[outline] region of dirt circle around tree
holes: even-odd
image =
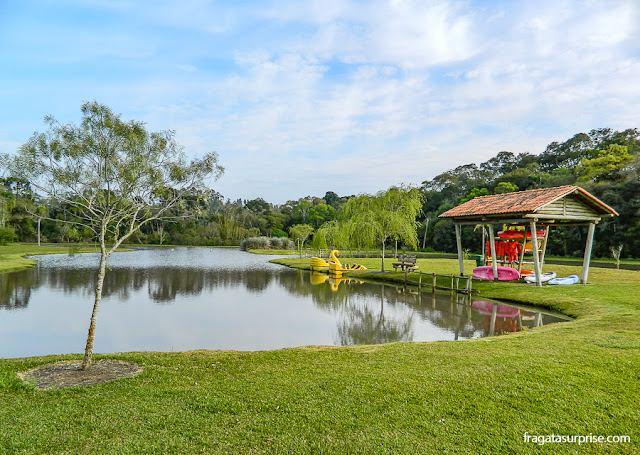
[[[82,360],[63,361],[39,366],[17,374],[22,381],[32,385],[39,390],[56,390],[74,387],[91,386],[129,377],[133,377],[141,373],[144,369],[141,365],[131,362],[119,360],[105,359],[94,361],[89,369],[82,371]]]

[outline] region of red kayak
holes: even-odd
[[[507,230],[505,231],[501,231],[497,233],[499,238],[508,239],[522,239],[524,236],[524,231],[512,230]],[[536,230],[537,238],[544,238],[546,230]],[[530,239],[531,237],[531,232],[527,230],[527,238]]]
[[[508,281],[519,280],[520,276],[519,272],[515,268],[501,266],[497,266],[498,281]],[[493,270],[492,266],[481,266],[473,269],[473,276],[478,279],[485,280],[493,281],[494,277],[493,274]]]

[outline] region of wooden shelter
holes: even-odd
[[[530,190],[518,192],[477,197],[442,214],[438,217],[452,220],[455,226],[460,273],[463,276],[463,260],[461,244],[461,225],[484,225],[488,227],[492,257],[493,276],[497,278],[497,266],[493,228],[493,224],[503,224],[524,225],[526,230],[530,232],[533,249],[534,270],[538,286],[541,286],[542,268],[546,246],[545,241],[542,251],[538,251],[537,230],[544,229],[549,236],[549,228],[556,226],[589,225],[580,283],[586,285],[596,223],[603,217],[610,217],[619,215],[616,211],[580,187],[569,185],[557,187]]]

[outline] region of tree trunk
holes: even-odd
[[[385,250],[385,241],[383,241],[382,244],[382,253],[381,268],[381,272],[385,272],[384,266]]]
[[[158,226],[157,231],[159,240],[159,244],[162,245],[165,237],[165,233],[164,228],[163,226]]]
[[[37,227],[38,245],[39,247],[41,244],[41,219],[42,218],[38,217]]]
[[[106,274],[106,268],[107,252],[103,241],[101,248],[101,255],[98,275],[98,279],[95,292],[95,299],[87,339],[82,367],[83,371],[91,368],[93,349],[96,321],[101,300],[105,274]]]
[[[429,219],[426,219],[425,222],[425,230],[423,238],[422,247],[423,251],[425,249],[426,243],[427,232],[428,230]]]

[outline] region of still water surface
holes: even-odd
[[[188,248],[158,248],[112,254],[110,259],[97,326],[94,353],[133,351],[180,351],[198,349],[264,350],[309,345],[336,345],[373,344],[400,341],[422,341],[468,339],[561,321],[562,317],[522,310],[490,302],[468,301],[460,295],[407,292],[394,286],[335,279],[268,263],[273,256],[255,255],[232,249]],[[0,358],[81,352],[84,347],[95,290],[97,254],[37,256],[38,265],[30,270],[0,275]]]

